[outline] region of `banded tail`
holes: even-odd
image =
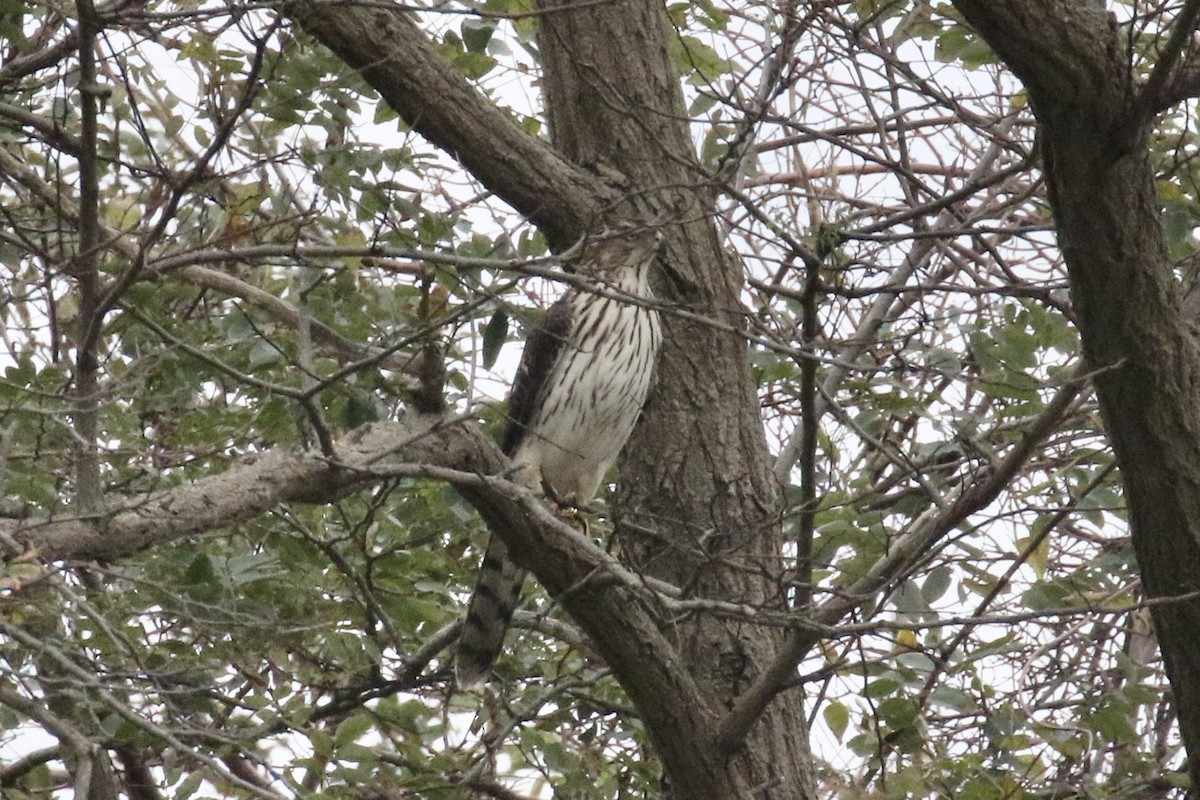
[[[513,563],[507,556],[507,549],[499,537],[491,536],[489,541],[459,639],[455,660],[456,681],[461,688],[471,688],[486,682],[503,647],[506,634],[521,593],[526,571]]]

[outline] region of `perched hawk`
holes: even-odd
[[[515,466],[514,480],[536,491],[546,490],[556,500],[583,505],[591,500],[634,428],[648,392],[662,336],[658,311],[637,302],[653,299],[648,280],[654,263],[661,263],[673,278],[676,274],[666,262],[666,243],[643,233],[631,236],[592,241],[584,253],[578,270],[596,281],[595,289],[572,288],[550,308],[543,322],[529,334],[510,396],[509,421],[501,448]],[[489,542],[456,652],[456,678],[461,687],[485,682],[501,649],[526,573],[508,559],[505,545],[494,535]]]

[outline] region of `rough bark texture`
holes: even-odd
[[[1067,264],[1085,355],[1125,485],[1134,545],[1148,597],[1182,599],[1153,606],[1152,613],[1175,699],[1194,786],[1200,786],[1200,599],[1190,595],[1200,589],[1200,350],[1180,313],[1180,295],[1166,253],[1147,142],[1155,110],[1179,92],[1167,68],[1142,87],[1130,77],[1126,40],[1100,2],[1029,0],[956,0],[955,5],[1025,83],[1042,129],[1045,173],[1061,246]]]
[[[767,582],[755,566],[777,560],[780,549],[779,502],[742,337],[666,314],[666,338],[652,396],[622,462],[616,509],[629,526],[620,531],[625,547],[641,572],[665,579],[698,595],[763,606],[778,605],[778,586]],[[626,191],[636,217],[661,226],[670,238],[679,268],[696,284],[695,292],[673,298],[736,330],[743,311],[738,299],[742,281],[740,265],[730,262],[717,238],[710,190],[695,164],[677,72],[668,57],[668,39],[675,36],[658,1],[644,0],[587,5],[541,0],[544,16],[539,40],[545,68],[544,89],[554,144],[572,161],[611,177]],[[711,619],[681,623],[673,633],[696,682],[715,712],[725,712],[779,650],[776,634]],[[811,762],[799,692],[777,697],[729,765],[765,798],[812,798]]]

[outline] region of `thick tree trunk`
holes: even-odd
[[[1067,265],[1085,354],[1126,491],[1133,541],[1169,677],[1194,785],[1200,787],[1200,597],[1200,383],[1200,351],[1180,312],[1180,294],[1166,252],[1148,147],[1153,114],[1178,95],[1169,61],[1176,54],[1168,42],[1153,75],[1143,87],[1133,83],[1124,36],[1101,3],[1034,0],[956,0],[955,5],[1026,84],[1043,134],[1045,172],[1060,243]],[[1177,43],[1191,40],[1190,30]]]
[[[780,551],[779,496],[771,470],[755,389],[750,379],[745,338],[729,331],[741,327],[741,268],[727,257],[716,232],[712,194],[695,161],[678,74],[669,59],[668,38],[675,36],[660,1],[641,0],[596,4],[545,0],[539,41],[545,65],[544,86],[553,142],[567,158],[623,189],[631,206],[615,212],[661,226],[671,241],[675,263],[696,286],[685,296],[674,290],[669,297],[728,329],[667,316],[665,342],[651,399],[622,461],[617,505],[625,551],[641,571],[687,588],[692,594],[761,606],[782,606],[779,586],[763,577],[776,573]],[[677,628],[677,643],[701,692],[720,714],[759,675],[781,644],[775,631],[716,620],[691,620]],[[801,696],[794,691],[776,698],[729,763],[761,797],[797,799],[815,796]]]

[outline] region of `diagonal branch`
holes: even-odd
[[[303,29],[354,68],[413,129],[460,161],[480,182],[534,222],[543,231],[555,249],[566,249],[593,225],[610,193],[601,181],[556,153],[548,144],[522,130],[513,118],[476,90],[443,56],[407,12],[378,3],[360,6],[338,1],[300,0],[283,8]]]
[[[477,426],[435,417],[417,417],[405,423],[381,423],[365,427],[336,445],[337,460],[308,454],[274,450],[237,463],[223,473],[137,499],[106,515],[72,519],[0,520],[0,539],[36,549],[43,558],[113,559],[180,538],[226,528],[262,514],[284,501],[328,503],[359,487],[402,475],[446,480],[477,508],[492,531],[503,538],[515,560],[532,571],[576,620],[637,705],[666,763],[673,769],[712,774],[720,769],[709,738],[717,717],[663,631],[652,591],[595,543],[554,516],[532,493],[497,475],[506,464],[497,447]]]
[[[1200,0],[1187,0],[1185,7],[1179,12],[1166,42],[1142,90],[1139,100],[1142,109],[1150,115],[1166,109],[1173,102],[1178,91],[1177,84],[1181,75],[1181,69],[1177,68],[1184,56],[1200,19]]]
[[[1164,88],[1155,111],[1165,110],[1184,100],[1200,96],[1200,53],[1193,52],[1180,66],[1171,82]]]
[[[512,559],[535,575],[581,627],[637,707],[668,774],[684,774],[711,785],[720,785],[722,766],[711,737],[717,719],[716,710],[701,691],[678,650],[664,634],[653,595],[640,578],[628,572],[595,543],[553,516],[529,491],[509,481],[481,476],[439,473],[435,470],[426,474],[447,479],[482,514],[492,532],[502,538]]]
[[[987,506],[1007,486],[1040,442],[1055,430],[1085,385],[1085,378],[1079,376],[1062,386],[1031,425],[1021,440],[992,471],[974,486],[965,490],[945,508],[934,506],[914,524],[913,529],[897,540],[884,559],[878,562],[861,578],[830,601],[814,609],[810,621],[819,625],[833,625],[909,567],[934,544],[973,513]],[[739,697],[736,704],[723,719],[715,737],[719,751],[730,754],[740,748],[746,734],[776,695],[790,683],[796,667],[821,637],[817,628],[793,631],[785,641],[780,652],[755,683]]]

